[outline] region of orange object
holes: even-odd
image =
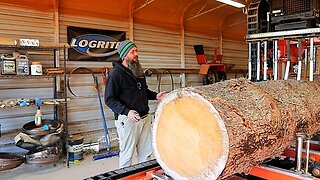
[[[103,81],[103,84],[106,85],[106,83],[108,76],[111,71],[112,70],[108,67],[103,67],[105,68],[101,68],[101,72]]]
[[[320,162],[320,152],[318,151],[310,150],[309,158],[315,160],[315,161]],[[296,153],[295,149],[288,148],[284,151],[283,155],[293,158],[295,158]],[[302,152],[302,156],[305,157],[306,155],[306,153],[304,152]]]
[[[219,71],[225,71],[225,65],[223,64],[204,64],[200,65],[200,67],[199,74],[206,75],[208,74],[210,68],[213,67],[214,67],[214,70],[218,72]]]
[[[268,180],[301,180],[306,178],[305,176],[301,176],[301,175],[293,171],[291,171],[275,167],[256,166],[255,166],[248,171],[248,174],[262,178]],[[320,180],[317,178],[311,178],[309,179]]]
[[[145,171],[140,172],[123,178],[120,178],[120,180],[150,180],[152,178],[152,174],[157,171],[161,169],[161,167],[158,167]]]

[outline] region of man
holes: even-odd
[[[126,40],[121,42],[118,48],[118,52],[120,56],[120,60],[114,63],[114,68],[108,78],[105,91],[105,102],[108,107],[112,109],[113,112],[119,114],[118,119],[115,123],[119,137],[120,153],[119,164],[120,168],[130,166],[132,163],[132,157],[135,150],[136,150],[138,157],[138,163],[143,162],[149,159],[152,154],[151,137],[151,118],[148,114],[149,111],[148,100],[161,100],[165,94],[164,92],[157,93],[149,90],[145,79],[143,71],[138,59],[138,53],[136,45],[132,41]]]

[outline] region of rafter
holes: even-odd
[[[155,1],[156,0],[147,0],[144,4],[139,7],[138,7],[133,10],[133,14],[134,13],[139,10],[145,7]]]
[[[216,10],[221,8],[225,6],[226,6],[226,4],[222,4],[222,5],[209,9],[205,11],[201,12],[202,11],[204,7],[201,8],[199,12],[195,15],[188,18],[187,21],[189,21],[203,15]]]

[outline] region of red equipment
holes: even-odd
[[[225,64],[222,64],[223,57],[222,55],[218,55],[217,49],[215,49],[215,52],[213,62],[211,62],[207,61],[206,56],[204,53],[204,50],[203,45],[195,45],[194,48],[196,55],[197,61],[200,66],[199,74],[200,74],[204,75],[204,79],[203,83],[204,85],[208,84],[212,84],[212,83],[221,81],[227,79],[226,74],[226,69]]]

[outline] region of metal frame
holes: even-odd
[[[287,80],[289,76],[290,60],[290,39],[298,39],[298,46],[299,50],[298,59],[298,66],[297,81],[301,80],[302,62],[302,38],[310,38],[310,62],[309,67],[310,71],[309,76],[309,81],[313,81],[314,77],[313,77],[315,66],[315,54],[314,37],[320,36],[320,28],[310,28],[308,29],[303,29],[286,31],[272,32],[263,33],[251,34],[246,35],[246,39],[248,43],[249,54],[248,55],[248,68],[249,80],[258,81],[260,80],[260,44],[263,43],[264,45],[263,53],[264,57],[263,68],[264,66],[263,76],[263,80],[267,80],[267,45],[268,41],[273,41],[273,79],[278,81],[278,61],[279,57],[278,50],[278,40],[282,39],[286,39],[287,49],[287,58],[285,72],[283,80]],[[257,66],[257,71],[256,76],[258,77],[253,77],[252,70]],[[257,57],[252,60],[252,53],[257,53]],[[306,52],[305,64],[305,68],[307,68],[307,53]],[[251,47],[257,43],[257,49]],[[254,64],[256,61],[256,65]]]
[[[310,29],[292,30],[288,31],[270,32],[265,33],[249,34],[245,37],[247,41],[261,40],[276,39],[288,38],[307,37],[314,37],[319,35],[320,33],[320,28],[308,28]]]

